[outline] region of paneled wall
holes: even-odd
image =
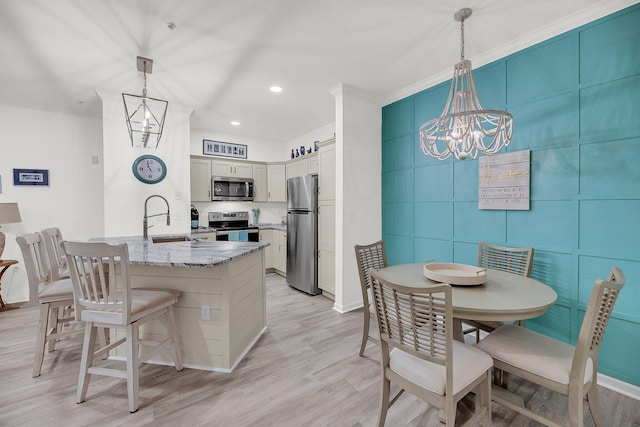
[[[627,282],[614,311],[601,352],[600,372],[640,387],[640,370],[636,369],[640,340],[640,225],[640,27],[640,6],[636,5],[474,70],[474,76],[480,99],[485,108],[507,109],[514,115],[514,135],[507,152],[531,149],[531,207],[529,211],[491,211],[478,209],[478,160],[448,160],[443,162],[425,156],[419,149],[418,130],[421,124],[440,115],[448,94],[449,81],[383,107],[382,167],[383,233],[390,264],[421,262],[427,259],[472,264],[477,262],[477,244],[480,240],[512,246],[535,246],[535,252],[532,276],[554,288],[558,294],[558,301],[544,316],[527,322],[528,327],[567,342],[575,343],[593,283],[598,278],[606,278],[611,267],[618,266],[625,272]]]

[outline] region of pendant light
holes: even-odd
[[[152,147],[157,148],[161,137],[166,116],[168,101],[152,98],[147,96],[147,73],[152,74],[153,60],[138,56],[137,59],[137,70],[144,73],[144,84],[142,96],[122,93],[127,124],[132,146],[142,148],[148,148]]]
[[[461,23],[461,60],[455,66],[449,94],[445,107],[440,117],[424,123],[419,130],[421,150],[427,155],[442,160],[448,159],[453,154],[456,159],[463,160],[469,158],[475,159],[479,152],[485,155],[492,155],[509,145],[512,135],[513,118],[511,114],[505,111],[484,109],[480,103],[475,86],[472,74],[471,61],[464,59],[464,21],[471,16],[472,9],[464,8],[455,13],[454,19]]]

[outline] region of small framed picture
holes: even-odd
[[[13,169],[14,185],[40,185],[49,186],[49,170],[39,169]]]
[[[224,142],[211,140],[203,139],[203,154],[216,156],[238,158],[243,159],[247,159],[247,145]]]

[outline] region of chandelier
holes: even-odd
[[[131,141],[132,147],[147,148],[155,143],[155,149],[158,146],[162,133],[168,105],[168,101],[152,98],[147,96],[147,73],[152,74],[153,60],[137,56],[137,70],[144,73],[144,84],[142,96],[123,93],[122,95],[125,109],[126,120]]]
[[[464,21],[473,13],[471,8],[463,8],[454,14],[454,20],[461,22],[461,60],[456,64],[448,98],[441,116],[425,123],[421,126],[419,132],[421,149],[425,154],[440,160],[448,159],[453,154],[458,161],[470,158],[475,159],[480,151],[484,155],[492,155],[509,145],[512,135],[513,118],[511,114],[505,111],[484,109],[479,101],[472,74],[471,62],[464,59]]]

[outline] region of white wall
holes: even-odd
[[[376,99],[371,95],[346,84],[342,84],[332,90],[336,103],[336,231],[335,300],[334,309],[340,312],[346,312],[363,306],[355,257],[353,248],[355,244],[367,244],[379,240],[381,235],[381,107]]]
[[[7,242],[3,258],[16,259],[21,263],[6,272],[2,282],[2,296],[8,302],[28,301],[28,284],[21,253],[15,241],[16,236],[54,226],[60,227],[65,239],[86,239],[104,234],[103,191],[102,120],[98,117],[92,117],[30,109],[0,106],[0,172],[2,187],[0,202],[18,202],[22,223],[5,225],[1,228],[7,235]],[[49,169],[49,186],[13,186],[13,168],[40,169]],[[92,156],[97,156],[98,164],[92,164]]]
[[[154,226],[148,230],[150,234],[190,233],[190,176],[189,147],[190,134],[189,125],[191,110],[174,102],[169,103],[163,134],[157,148],[132,148],[124,118],[123,102],[120,94],[99,93],[103,103],[104,181],[105,236],[118,236],[141,235],[145,201],[150,196],[156,194],[165,197],[169,202],[171,214],[171,224],[167,227],[165,216],[160,216],[149,219],[149,224]],[[132,172],[133,161],[142,154],[152,154],[161,158],[166,164],[168,172],[164,180],[156,184],[145,184],[136,179]],[[161,199],[155,198],[148,202],[148,214],[164,213],[167,207]]]
[[[190,144],[190,155],[203,155],[203,139],[213,140],[247,145],[247,160],[265,162],[271,162],[284,161],[289,159],[284,143],[280,141],[268,140],[257,140],[253,138],[241,137],[210,129],[196,129],[191,129]]]

